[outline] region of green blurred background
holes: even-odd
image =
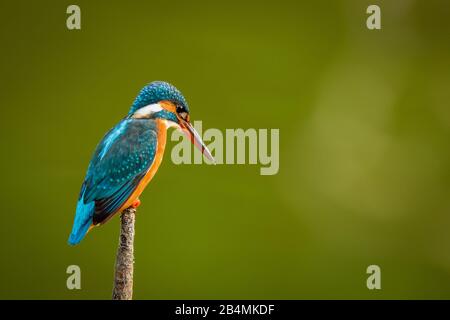
[[[124,116],[141,87],[152,80],[166,80],[176,85],[188,99],[193,120],[203,120],[203,128],[280,128],[280,171],[274,176],[259,176],[259,165],[174,165],[167,156],[154,180],[144,193],[137,217],[135,247],[135,299],[253,298],[258,299],[349,298],[450,298],[450,3],[446,1],[238,1],[76,1],[4,1],[0,2],[1,125],[2,213],[0,298],[110,299],[119,229],[117,217],[88,235],[80,245],[72,248],[66,243],[72,224],[77,197],[92,151],[105,132]],[[381,5],[383,29],[373,31],[366,29],[366,7],[371,4]],[[373,263],[382,267],[382,290],[369,291],[366,287],[366,268]],[[66,6],[75,3],[81,7],[82,30],[66,30]],[[66,268],[73,263],[82,269],[82,290],[69,291],[66,287]]]

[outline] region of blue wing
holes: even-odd
[[[154,160],[157,146],[157,127],[154,121],[146,119],[124,119],[106,134],[96,149],[89,165],[85,179],[80,192],[73,228],[68,242],[73,245],[80,242],[92,224],[96,225],[103,222],[113,215],[129,198],[147,172]]]

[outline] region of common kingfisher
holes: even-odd
[[[160,166],[165,148],[167,131],[170,126],[181,130],[202,153],[214,163],[214,158],[190,122],[190,114],[188,105],[184,97],[179,90],[167,82],[156,81],[149,84],[142,89],[134,101],[126,117],[122,120],[105,135],[96,148],[88,167],[86,175],[79,195],[73,227],[68,242],[72,245],[78,244],[90,229],[105,223],[117,213],[129,207],[137,207],[140,203],[139,197]]]

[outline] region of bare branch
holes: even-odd
[[[112,300],[132,300],[133,288],[133,275],[134,253],[135,216],[136,209],[131,207],[124,210],[121,215],[121,229],[118,249],[116,259],[114,284]]]

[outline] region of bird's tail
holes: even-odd
[[[83,239],[92,223],[92,218],[94,213],[95,207],[95,202],[93,201],[85,204],[81,196],[77,205],[75,219],[74,217],[74,222],[72,230],[68,240],[69,245],[75,245],[79,243]]]

